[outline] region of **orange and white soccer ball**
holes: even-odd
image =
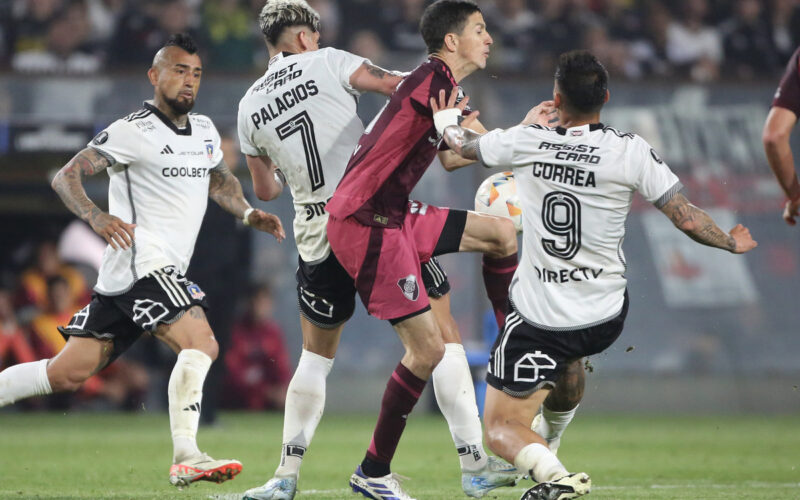
[[[522,232],[522,211],[518,196],[513,172],[507,171],[494,174],[484,180],[478,189],[475,198],[475,212],[505,217],[511,219],[517,231]]]

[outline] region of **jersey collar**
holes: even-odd
[[[291,56],[296,54],[295,53],[287,52],[288,51],[283,51],[278,53],[270,59],[268,63],[268,67],[286,57],[287,57]]]
[[[587,124],[576,127],[572,127],[568,129],[561,126],[556,127],[555,131],[561,135],[567,135],[567,131],[573,131],[584,130],[588,129],[589,132],[603,129],[604,127],[603,123],[598,122],[598,123]]]
[[[144,107],[149,110],[177,135],[182,135],[189,136],[192,134],[191,121],[187,116],[187,123],[186,127],[182,129],[177,127],[168,117],[149,101],[144,101]]]

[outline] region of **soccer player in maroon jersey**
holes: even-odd
[[[763,143],[769,164],[787,198],[783,213],[783,217],[788,224],[795,225],[800,207],[800,186],[794,164],[790,141],[791,132],[800,117],[800,48],[798,48],[791,58],[776,92],[763,131]]]
[[[329,213],[328,236],[332,248],[341,264],[354,280],[359,294],[371,315],[391,321],[407,351],[388,382],[374,434],[365,458],[351,478],[352,488],[370,498],[409,498],[391,476],[390,463],[410,413],[444,351],[444,343],[426,295],[420,291],[420,264],[435,255],[459,251],[478,251],[484,253],[484,278],[488,294],[500,323],[504,313],[509,283],[517,264],[516,233],[510,221],[469,212],[408,203],[409,194],[439,151],[440,138],[434,126],[430,100],[442,93],[450,100],[452,91],[462,95],[457,82],[477,70],[484,68],[492,41],[478,6],[467,0],[440,0],[426,9],[419,26],[431,57],[409,74],[362,136],[351,158],[345,173],[326,209]],[[473,162],[462,160],[450,151],[439,154],[446,168],[454,168]],[[484,131],[473,113],[465,118],[463,125]],[[463,98],[458,108],[464,111],[468,98]],[[421,224],[427,226],[425,231],[413,230]]]

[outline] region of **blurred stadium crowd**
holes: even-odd
[[[606,65],[614,77],[629,79],[687,79],[703,81],[775,78],[800,41],[800,2],[796,0],[479,0],[495,42],[489,64],[494,74],[536,76],[548,75],[559,52],[582,47],[591,49]],[[257,15],[265,0],[7,0],[0,3],[0,67],[14,72],[34,74],[60,73],[87,74],[146,66],[171,32],[191,32],[202,48],[208,73],[263,71],[267,56],[257,23]],[[424,44],[418,33],[418,21],[429,0],[308,0],[322,16],[322,42],[371,58],[376,64],[397,67],[400,60],[413,64],[424,56]]]

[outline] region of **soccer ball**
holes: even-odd
[[[516,184],[513,172],[507,171],[494,174],[484,180],[478,189],[475,198],[475,212],[510,218],[518,232],[522,232],[522,209],[518,198]]]

